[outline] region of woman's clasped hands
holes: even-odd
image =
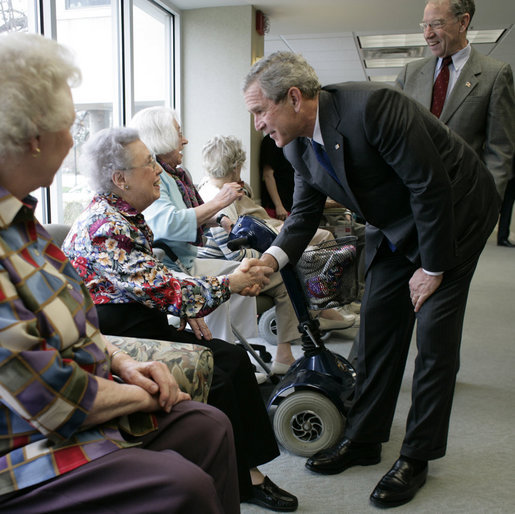
[[[133,359],[125,354],[117,354],[115,358],[117,361],[113,370],[122,379],[124,383],[138,386],[147,392],[152,398],[146,410],[150,412],[161,409],[167,412],[171,412],[172,406],[182,401],[191,399],[190,395],[180,390],[177,382],[165,363],[157,361],[140,362]]]

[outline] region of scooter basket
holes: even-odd
[[[297,264],[296,269],[310,309],[315,310],[323,310],[344,305],[354,300],[357,292],[356,245],[357,238],[353,235],[329,241],[324,242],[306,249]]]

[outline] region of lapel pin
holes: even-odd
[[[339,144],[335,144],[335,150],[337,150],[341,147],[340,146]]]
[[[471,87],[471,83],[470,82],[466,82],[466,87],[470,88]]]

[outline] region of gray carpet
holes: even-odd
[[[452,414],[447,455],[442,459],[430,462],[428,481],[411,503],[397,508],[394,512],[426,513],[515,513],[515,370],[515,249],[496,247],[493,236],[484,251],[472,284],[466,316],[461,355],[461,368],[458,378]],[[339,475],[323,476],[309,472],[304,466],[305,459],[282,450],[281,456],[260,469],[279,485],[299,497],[299,513],[370,513],[379,511],[369,503],[369,496],[375,485],[397,458],[404,431],[404,425],[410,401],[410,388],[414,354],[413,348],[408,363],[389,442],[383,445],[382,462],[373,466],[352,468]],[[326,345],[332,350],[346,356],[350,350],[355,328],[330,337]],[[242,503],[242,514],[264,513],[262,508]],[[294,350],[297,357],[301,355],[301,348],[296,346]],[[275,347],[269,346],[272,355]]]

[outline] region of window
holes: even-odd
[[[149,0],[134,0],[131,16],[126,16],[122,8],[131,3],[118,0],[86,1],[56,0],[56,39],[73,50],[83,76],[82,84],[72,90],[76,111],[76,120],[72,130],[74,146],[63,163],[50,189],[51,222],[71,224],[93,198],[85,178],[80,173],[80,154],[83,143],[94,133],[104,128],[121,125],[137,110],[152,105],[173,105],[173,14]]]
[[[29,0],[0,0],[0,34],[4,32],[23,31],[28,31],[32,32],[36,31],[34,24],[36,20],[34,2]]]
[[[173,47],[172,32],[173,27],[168,13],[152,3],[136,0],[134,4],[133,22],[134,28],[133,46],[134,50],[134,88],[135,112],[149,106],[169,104],[170,99],[174,94],[172,64]]]
[[[94,133],[103,128],[122,125],[136,111],[151,105],[174,105],[174,14],[151,0],[54,0],[0,0],[0,32],[22,31],[39,32],[54,38],[74,51],[77,63],[82,72],[83,79],[81,85],[72,91],[76,110],[76,120],[72,130],[74,146],[64,161],[50,189],[42,189],[33,193],[38,199],[37,217],[43,222],[72,223],[93,197],[79,168],[79,160],[82,144]],[[39,28],[40,10],[44,15],[45,25]]]
[[[65,3],[66,9],[71,9],[87,7],[105,5],[109,5],[111,0],[66,0]]]
[[[113,32],[116,28],[113,23],[111,0],[96,2],[74,2],[74,7],[88,5],[88,10],[81,10],[77,8],[69,9],[70,0],[56,0],[56,33],[58,41],[74,51],[77,63],[82,73],[82,84],[72,90],[76,112],[76,120],[72,130],[74,146],[64,161],[50,190],[51,216],[52,222],[71,223],[82,211],[89,202],[92,196],[85,179],[80,173],[78,166],[81,147],[91,134],[99,130],[113,125],[113,105],[115,100],[117,73]]]
[[[0,34],[8,32],[37,32],[37,27],[36,23],[37,17],[35,2],[30,0],[0,0]],[[48,204],[46,190],[41,189],[33,192],[33,195],[38,199],[38,203],[36,211],[36,216],[41,220],[45,220],[46,208]]]

